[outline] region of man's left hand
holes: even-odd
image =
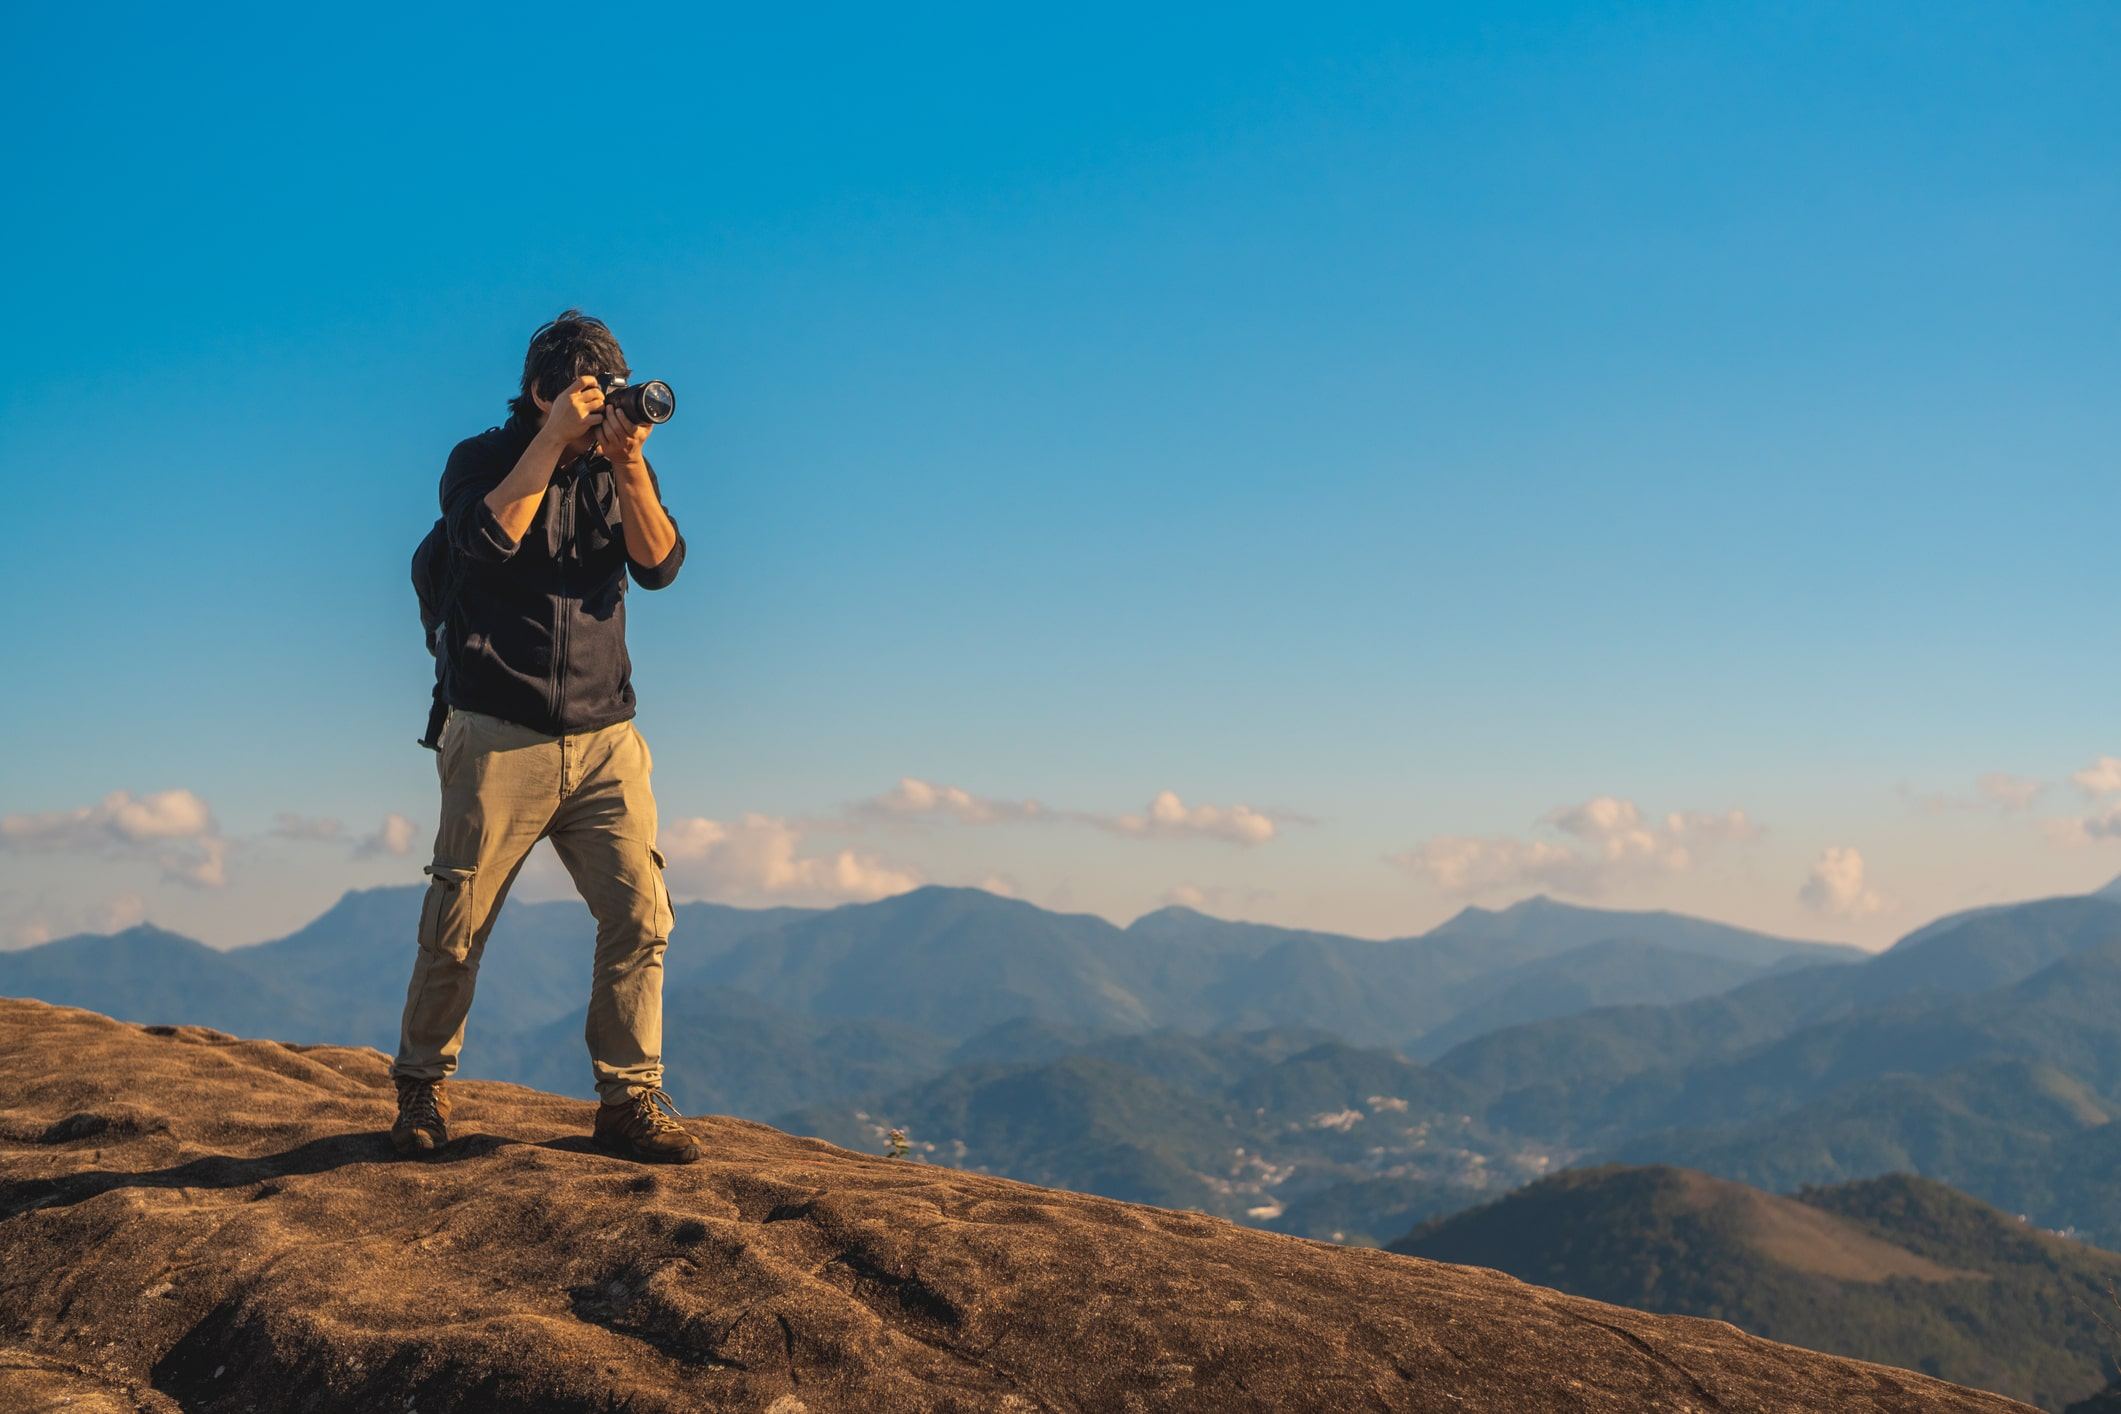
[[[598,429],[598,439],[601,451],[615,469],[645,465],[643,447],[653,428],[653,423],[634,423],[614,404],[607,402],[602,422]]]

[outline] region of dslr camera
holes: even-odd
[[[652,380],[632,385],[625,376],[611,373],[600,373],[595,375],[604,394],[606,405],[618,407],[630,421],[660,424],[667,421],[675,414],[674,392],[669,384],[661,380]]]

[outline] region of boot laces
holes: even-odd
[[[682,1126],[675,1121],[683,1118],[669,1095],[661,1087],[637,1091],[634,1098],[636,1120],[652,1132],[683,1132]]]
[[[401,1117],[410,1121],[416,1127],[438,1126],[440,1122],[435,1085],[430,1081],[415,1081],[408,1084],[401,1097]]]

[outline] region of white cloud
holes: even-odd
[[[1453,894],[1474,895],[1500,890],[1533,887],[1573,893],[1597,893],[1599,870],[1596,861],[1569,846],[1546,840],[1526,840],[1503,837],[1442,836],[1425,841],[1411,849],[1390,857],[1391,861],[1413,872],[1426,874],[1442,890]]]
[[[2100,841],[2121,838],[2121,803],[2084,817],[2052,818],[2042,821],[2043,830],[2051,844],[2064,847],[2079,847]]]
[[[2047,841],[2058,847],[2080,847],[2099,840],[2121,838],[2121,803],[2112,798],[2121,795],[2121,756],[2101,755],[2069,775],[2066,782],[2092,804],[2092,813],[2078,817],[2046,817],[2035,822]],[[2027,814],[2060,783],[1998,770],[1976,777],[1971,795],[1941,794],[1919,795],[1903,785],[1899,792],[1912,808],[1931,815],[1976,811],[2005,816]]]
[[[1844,918],[1862,918],[1883,912],[1890,906],[1888,900],[1867,883],[1865,860],[1855,847],[1831,846],[1822,851],[1799,892],[1799,899],[1807,907],[1821,913]]]
[[[1549,812],[1543,821],[1565,833],[1592,844],[1606,857],[1613,859],[1654,856],[1658,848],[1657,836],[1645,825],[1642,813],[1634,801],[1608,796],[1600,796],[1574,806],[1561,807]]]
[[[88,849],[110,844],[137,845],[203,836],[215,830],[211,813],[204,800],[189,790],[175,789],[138,796],[123,790],[112,792],[96,805],[40,814],[11,814],[0,818],[0,844],[23,849],[71,850]]]
[[[1561,838],[1439,836],[1389,858],[1391,862],[1429,879],[1447,893],[1466,895],[1531,888],[1594,896],[1629,878],[1691,870],[1704,852],[1726,844],[1752,842],[1762,831],[1744,810],[1668,812],[1660,817],[1647,816],[1633,800],[1604,795],[1550,811],[1537,823]]]
[[[789,822],[758,814],[748,814],[729,824],[701,817],[676,820],[663,826],[658,840],[673,873],[687,891],[726,901],[759,900],[820,903],[870,900],[908,891],[921,883],[918,876],[847,848],[812,856],[801,853],[802,832]]]
[[[851,809],[854,814],[904,819],[937,818],[968,824],[986,824],[1036,821],[1053,819],[1053,812],[1035,800],[1012,802],[979,797],[959,787],[932,783],[914,777],[904,777],[892,790],[858,803]]]
[[[1166,890],[1158,901],[1158,906],[1177,906],[1226,918],[1235,917],[1271,902],[1275,896],[1271,890],[1241,886],[1201,885],[1189,882],[1181,882]]]
[[[220,888],[226,885],[226,859],[229,841],[217,835],[201,837],[195,842],[195,853],[189,857],[178,855],[165,860],[163,865],[166,876],[180,882],[208,888]]]
[[[978,795],[962,788],[905,777],[889,792],[860,801],[847,809],[848,820],[859,823],[881,820],[945,820],[968,825],[998,825],[1032,823],[1071,823],[1134,838],[1206,838],[1252,847],[1273,839],[1278,831],[1276,817],[1248,806],[1187,805],[1175,791],[1163,790],[1142,811],[1115,813],[1062,810],[1034,799],[1007,801]]]
[[[1696,849],[1728,842],[1745,842],[1757,838],[1759,831],[1743,809],[1720,812],[1670,812],[1660,820],[1647,819],[1634,801],[1603,795],[1578,805],[1551,811],[1544,822],[1590,847],[1609,866],[1641,861],[1672,872],[1690,868]]]
[[[2088,801],[2101,802],[2089,815],[2073,818],[2048,818],[2039,823],[2050,843],[2063,847],[2080,847],[2097,841],[2121,838],[2121,803],[2109,799],[2121,793],[2121,757],[2102,755],[2070,775],[2069,780]]]
[[[2073,773],[2069,779],[2087,797],[2095,798],[2121,793],[2121,757],[2102,755],[2086,766]]]
[[[1158,794],[1144,813],[1092,819],[1095,824],[1121,834],[1143,837],[1215,839],[1244,846],[1255,846],[1271,840],[1277,831],[1274,819],[1243,804],[1224,807],[1208,804],[1187,806],[1175,792],[1166,789]]]
[[[0,816],[0,848],[23,852],[91,853],[152,858],[171,880],[208,887],[225,885],[226,840],[221,837],[210,809],[203,799],[188,789],[174,789],[137,796],[125,790],[111,792],[95,805],[38,814],[19,813]]]
[[[273,838],[306,843],[344,843],[352,859],[387,857],[401,858],[411,854],[417,841],[418,829],[411,819],[398,812],[387,813],[376,829],[356,838],[348,836],[343,822],[335,817],[306,817],[293,812],[280,812],[268,834]]]
[[[353,852],[355,857],[363,858],[389,856],[402,858],[410,853],[416,837],[417,828],[409,818],[396,812],[387,814],[377,830],[362,838],[355,846]]]

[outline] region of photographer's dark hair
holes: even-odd
[[[571,307],[538,329],[531,338],[524,362],[520,393],[510,401],[511,414],[535,422],[543,415],[533,399],[533,392],[550,400],[571,381],[586,373],[627,375],[631,373],[616,338],[602,321]]]

